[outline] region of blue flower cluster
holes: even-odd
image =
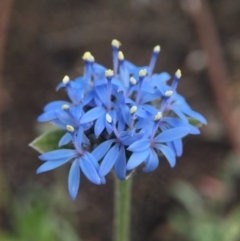
[[[121,180],[126,179],[128,173],[144,163],[143,172],[150,172],[156,169],[159,163],[159,158],[161,154],[166,157],[171,167],[175,167],[176,157],[182,156],[182,138],[189,134],[200,134],[199,129],[189,123],[189,117],[201,123],[206,124],[205,118],[190,108],[186,101],[176,90],[182,71],[177,70],[170,85],[168,83],[172,76],[165,72],[158,74],[153,73],[155,64],[160,51],[160,46],[156,46],[153,50],[149,65],[142,67],[138,67],[125,59],[123,54],[120,50],[120,41],[112,40],[113,60],[113,71],[95,62],[90,52],[86,52],[83,56],[85,66],[84,75],[72,80],[66,75],[56,89],[65,88],[70,101],[61,100],[52,102],[46,105],[43,113],[38,118],[38,122],[49,122],[66,131],[58,143],[61,149],[48,152],[38,156],[44,163],[38,168],[37,173],[49,171],[71,161],[71,166],[68,179],[68,187],[71,198],[76,198],[80,183],[80,176],[82,172],[92,183],[99,185],[105,183],[105,176],[113,169],[117,177]]]

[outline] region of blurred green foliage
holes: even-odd
[[[240,208],[239,197],[237,197],[237,190],[239,189],[240,169],[240,164],[238,160],[232,156],[227,159],[226,164],[219,174],[219,178],[210,177],[208,176],[202,177],[197,189],[192,185],[182,181],[175,183],[172,189],[172,194],[180,205],[175,211],[171,213],[169,220],[171,226],[175,232],[179,234],[183,238],[177,240],[192,241],[240,241]]]
[[[80,241],[75,227],[76,223],[74,212],[69,212],[69,210],[73,209],[72,204],[68,197],[64,192],[64,188],[59,185],[51,188],[50,192],[46,193],[43,189],[37,188],[28,192],[22,197],[17,198],[7,204],[7,219],[9,219],[10,225],[10,230],[7,232],[0,231],[0,241]]]

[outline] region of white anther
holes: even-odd
[[[84,61],[93,62],[95,61],[94,56],[89,52],[85,52],[82,58],[83,58]]]
[[[120,61],[124,60],[124,56],[121,50],[120,52],[119,50],[118,54],[118,58]]]
[[[155,121],[161,119],[162,118],[162,114],[163,113],[159,112],[155,115],[154,119]]]
[[[95,60],[94,55],[93,57],[92,55],[88,57],[87,60],[89,62],[94,62]]]
[[[74,132],[74,127],[70,125],[67,125],[66,128],[69,132]]]
[[[143,69],[139,71],[139,76],[141,77],[145,77],[147,74],[147,70],[145,69]]]
[[[107,112],[106,117],[106,119],[108,123],[112,123],[112,118]]]
[[[118,40],[114,39],[113,38],[111,45],[114,47],[118,48],[122,45],[121,44]]]
[[[68,77],[67,75],[65,76],[64,77],[62,80],[63,83],[66,84],[70,81],[69,75]]]
[[[71,107],[69,105],[65,104],[63,104],[61,108],[64,110],[67,110]]]
[[[169,90],[165,92],[164,96],[169,97],[171,97],[173,93],[173,91],[171,90]]]
[[[159,53],[161,51],[161,47],[158,45],[154,47],[153,52],[155,53]]]
[[[133,106],[131,107],[129,112],[131,113],[129,114],[134,114],[137,110],[137,106]]]
[[[92,56],[90,52],[88,50],[87,53],[86,51],[82,57],[83,60],[88,60],[89,57]]]
[[[137,84],[137,80],[133,77],[130,77],[130,82],[132,85],[136,85]]]
[[[108,77],[113,77],[114,73],[113,70],[109,69],[105,71],[105,76]]]
[[[178,69],[175,74],[176,76],[176,77],[180,79],[182,75],[181,72],[181,71],[182,70]]]

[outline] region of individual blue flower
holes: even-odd
[[[156,116],[155,120],[155,124],[152,131],[150,138],[146,137],[140,140],[135,142],[128,147],[129,151],[133,152],[128,161],[127,166],[127,170],[131,170],[135,168],[144,162],[145,166],[143,170],[144,172],[148,172],[152,171],[156,169],[159,163],[159,159],[156,151],[160,151],[167,159],[171,167],[175,167],[176,160],[174,152],[167,146],[162,143],[167,143],[185,137],[189,132],[189,128],[183,127],[179,127],[170,129],[162,132],[155,137],[154,136],[157,129],[158,122],[161,117],[160,111]]]
[[[81,105],[77,106],[70,106],[67,104],[63,104],[60,108],[60,104],[65,103],[61,101],[59,101],[55,103],[49,103],[51,104],[44,108],[48,110],[42,114],[38,117],[38,121],[43,122],[49,121],[53,124],[61,129],[65,130],[68,124],[74,127],[75,130],[78,130],[80,126],[85,130],[89,129],[91,125],[89,124],[81,124],[81,122],[80,121],[84,113],[84,112]],[[59,141],[59,147],[60,147],[67,144],[71,141],[72,138],[68,131],[65,133]],[[85,134],[83,134],[83,142],[89,145],[89,141]],[[51,108],[51,110],[48,109]]]
[[[54,169],[70,161],[72,162],[68,178],[68,187],[69,193],[72,199],[76,198],[80,184],[80,175],[82,171],[86,177],[93,183],[99,185],[105,183],[105,178],[103,177],[100,178],[98,174],[99,169],[99,165],[97,161],[93,155],[89,152],[83,149],[82,145],[83,137],[83,130],[81,127],[76,134],[72,126],[68,125],[67,128],[70,133],[71,133],[72,137],[73,144],[75,148],[74,150],[68,149],[63,149],[51,151],[43,154],[39,156],[40,161],[41,160],[46,162],[37,169],[37,173],[40,173]]]
[[[114,167],[115,172],[117,176],[120,180],[124,180],[126,177],[126,166],[127,162],[126,153],[126,146],[128,146],[135,142],[135,141],[139,140],[143,137],[143,133],[137,133],[134,131],[124,131],[120,133],[118,131],[114,125],[112,118],[109,114],[106,114],[106,119],[109,124],[111,124],[115,137],[115,138],[106,141],[97,146],[93,151],[92,154],[96,159],[98,161],[102,160],[99,170],[99,176],[102,177],[106,176],[111,170]]]

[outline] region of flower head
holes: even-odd
[[[124,180],[128,172],[145,163],[144,172],[150,172],[157,168],[159,161],[159,154],[165,156],[171,167],[175,166],[177,156],[182,156],[182,138],[189,134],[200,134],[199,130],[189,123],[189,118],[193,118],[206,125],[205,117],[191,109],[184,98],[176,90],[182,75],[180,69],[175,72],[171,85],[167,82],[172,78],[167,72],[154,74],[154,68],[161,49],[159,45],[154,47],[150,61],[148,65],[139,67],[128,61],[119,49],[121,45],[115,38],[112,42],[113,68],[109,69],[95,62],[93,55],[89,52],[83,53],[84,69],[83,75],[72,80],[68,76],[64,76],[62,82],[57,86],[57,90],[64,88],[70,100],[53,101],[44,107],[44,113],[37,118],[39,122],[49,122],[66,131],[59,141],[59,147],[68,144],[71,149],[59,149],[39,155],[39,159],[45,162],[37,171],[38,173],[51,170],[70,161],[71,165],[69,173],[68,187],[71,198],[75,199],[80,185],[80,173],[84,174],[90,181],[97,185],[105,183],[105,177],[112,169],[120,180]]]

